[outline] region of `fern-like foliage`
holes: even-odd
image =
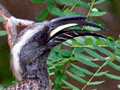
[[[113,37],[108,37],[108,39],[103,38],[99,37],[87,36],[84,37],[75,37],[74,39],[70,39],[54,47],[49,56],[47,61],[49,74],[51,77],[53,74],[54,78],[53,80],[52,78],[52,83],[54,90],[68,89],[77,90],[87,90],[87,86],[95,85],[99,85],[105,82],[105,80],[103,79],[96,81],[93,79],[101,76],[105,76],[109,78],[109,79],[120,80],[120,76],[115,75],[113,74],[109,74],[111,73],[110,70],[102,71],[100,70],[106,68],[105,66],[109,65],[111,67],[115,70],[120,71],[120,66],[113,62],[115,61],[120,63],[120,56],[119,58],[120,52],[120,39],[115,41]],[[93,6],[98,5],[106,1],[104,0],[90,0],[90,2],[84,2],[84,0],[30,0],[34,3],[47,3],[47,7],[43,9],[37,17],[36,19],[40,21],[45,20],[46,16],[47,18],[48,13],[52,15],[62,17],[60,16],[79,15],[83,15],[79,12],[75,12],[72,10],[76,7],[82,7],[88,9],[87,18],[88,19],[89,19],[92,21],[92,18],[97,16],[98,17],[102,16],[107,13],[106,12],[106,11],[96,8],[93,8]],[[100,31],[100,29],[92,27],[86,26],[80,29],[82,29],[93,31]],[[91,71],[78,65],[78,63],[82,63],[82,64],[94,69],[94,67],[96,71],[94,72]],[[69,82],[68,81],[69,78],[71,78],[77,82],[82,86],[78,87],[76,85]],[[94,22],[102,26],[104,25],[104,24],[97,20],[95,20]],[[70,48],[66,50],[67,49],[61,49],[61,45],[62,46],[70,47]],[[0,31],[0,36],[1,36],[7,33],[3,31],[2,31]],[[63,9],[58,8],[57,5],[62,5],[63,7]],[[73,27],[70,29],[78,29],[79,31],[80,27]],[[120,85],[116,85],[116,87],[120,88]],[[101,64],[96,63],[100,60]],[[86,79],[86,76],[88,76],[90,77]],[[0,22],[2,19],[3,18],[0,18]],[[98,88],[94,89],[96,90]]]
[[[48,65],[49,75],[54,75],[54,80],[52,80],[52,83],[54,87],[54,90],[61,90],[62,88],[66,89],[79,90],[86,90],[87,88],[87,86],[93,85],[97,85],[101,84],[105,82],[104,79],[97,81],[92,80],[96,77],[105,75],[107,77],[111,79],[113,79],[120,80],[120,76],[115,76],[117,75],[110,74],[109,70],[100,72],[101,68],[102,70],[107,65],[111,66],[114,69],[120,71],[120,66],[119,66],[112,61],[115,61],[120,62],[120,56],[119,58],[120,52],[120,40],[116,40],[116,42],[113,37],[108,37],[108,39],[95,37],[91,36],[85,36],[85,38],[81,37],[76,37],[73,39],[68,40],[59,45],[58,45],[55,47],[54,47],[49,56],[47,63]],[[75,12],[72,10],[76,7],[83,7],[88,9],[87,19],[89,19],[92,21],[92,18],[98,16],[96,17],[106,14],[106,11],[97,8],[93,8],[94,5],[98,5],[106,1],[104,0],[91,0],[91,2],[85,2],[82,0],[30,0],[35,3],[47,2],[47,7],[44,9],[42,11],[37,17],[36,19],[39,20],[44,20],[48,14],[49,13],[52,15],[59,16],[59,17],[63,16],[76,15],[82,15],[81,13]],[[92,72],[75,64],[77,63],[81,63],[88,66],[92,68],[96,68],[96,72]],[[78,87],[75,85],[74,85],[67,81],[68,78],[72,78],[78,82],[83,84],[82,87]],[[84,26],[84,27],[80,29],[84,29],[94,31],[100,31],[100,29],[87,26]],[[71,47],[71,49],[70,50],[66,50],[62,49],[61,48],[62,45]],[[97,20],[95,20],[94,22],[100,25],[104,25],[104,24]],[[64,5],[63,9],[58,8],[56,4],[63,5]],[[85,75],[86,75],[90,76],[89,80],[87,80],[85,79]],[[103,63],[100,65],[95,62],[100,61]],[[79,27],[71,27],[74,28],[79,29]],[[118,85],[118,88],[120,88],[120,85]],[[70,6],[69,8],[67,7]]]

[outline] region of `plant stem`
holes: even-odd
[[[64,5],[63,10],[65,10],[66,6],[67,5]]]
[[[104,64],[99,67],[99,68],[93,75],[83,88],[80,90],[84,90],[87,86],[93,79],[95,77],[95,73],[96,74],[101,70],[102,66],[104,66],[107,62],[107,61],[103,63]]]
[[[89,14],[91,13],[95,0],[92,0],[90,4],[90,8],[88,12],[86,20],[89,18]],[[80,29],[83,30],[85,27],[84,26]]]
[[[86,45],[82,46],[69,46],[71,47],[75,47],[73,48],[80,47],[93,47],[93,45]],[[100,47],[107,47],[107,45],[97,45]]]
[[[74,4],[70,10],[71,11],[75,8],[76,4]]]
[[[88,12],[86,20],[87,19],[88,19],[90,13],[92,12],[93,6],[95,2],[95,0],[92,0],[90,4],[90,8]]]
[[[64,73],[66,72],[70,65],[70,60],[69,60]],[[75,47],[72,52],[71,55],[71,57],[74,55],[76,48],[77,47]]]

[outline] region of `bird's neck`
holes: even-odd
[[[49,86],[49,79],[47,70],[47,66],[46,63],[44,63],[40,64],[39,61],[36,61],[36,62],[30,65],[30,67],[28,64],[27,68],[30,70],[26,70],[28,71],[23,74],[23,79],[33,79],[37,81],[38,81],[38,83],[41,87],[46,88],[48,88],[45,86]],[[31,69],[31,67],[32,67],[32,68]]]
[[[48,90],[49,86],[49,77],[47,69],[47,65],[46,64],[47,58],[49,54],[49,52],[44,52],[46,53],[42,53],[42,55],[41,55],[34,60],[33,61],[32,63],[27,64],[24,68],[26,69],[24,73],[23,74],[23,80],[26,79],[33,79],[37,81],[38,81],[38,83],[41,87],[42,89],[40,90]]]

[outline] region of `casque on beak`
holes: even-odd
[[[49,38],[50,36],[48,44],[51,46],[54,46],[68,39],[78,36],[82,36],[89,35],[102,37],[106,38],[106,37],[100,34],[93,32],[82,30],[70,30],[67,28],[74,26],[80,26],[78,25],[83,26],[91,26],[99,28],[103,30],[107,30],[103,27],[102,27],[99,25],[90,21],[86,21],[85,18],[86,20],[86,16],[64,16],[66,17],[62,17],[51,20],[49,24],[49,29],[48,34],[49,32]]]

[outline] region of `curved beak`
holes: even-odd
[[[86,20],[86,16],[64,16],[66,17],[62,17],[51,20],[48,27],[49,27],[49,31],[48,31],[50,39],[49,39],[48,43],[50,46],[54,46],[68,39],[78,36],[92,35],[95,36],[103,37],[107,38],[106,37],[100,34],[93,32],[82,30],[72,30],[66,29],[73,26],[80,26],[78,25],[83,26],[91,26],[99,28],[103,30],[107,30],[103,27],[102,27],[99,25],[90,21],[86,21],[85,18]]]

